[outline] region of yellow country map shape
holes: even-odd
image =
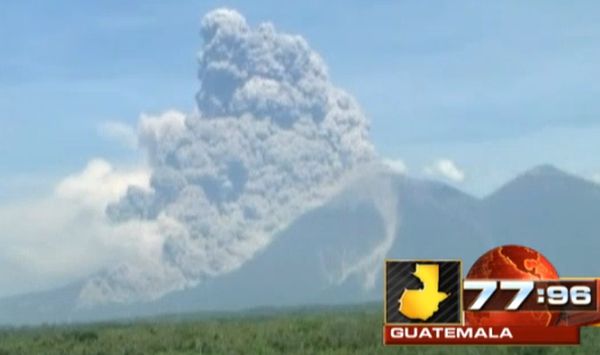
[[[413,290],[405,289],[399,300],[399,312],[410,319],[414,319],[427,320],[439,309],[439,304],[450,295],[443,292],[439,292],[439,265],[427,264],[417,264],[414,274],[423,284],[423,288],[418,290]]]

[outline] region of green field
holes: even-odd
[[[164,317],[137,321],[65,326],[46,326],[26,328],[7,328],[0,330],[0,354],[208,354],[511,354],[600,354],[600,329],[583,329],[581,346],[555,347],[383,347],[381,337],[382,316],[378,306],[358,306],[354,308],[328,308],[249,312],[238,314],[204,315],[192,315],[184,317]]]

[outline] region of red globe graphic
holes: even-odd
[[[529,280],[549,280],[558,279],[558,273],[550,262],[540,253],[528,247],[516,245],[506,245],[492,249],[481,256],[473,265],[467,275],[466,279],[506,279]],[[477,326],[503,325],[510,326],[549,326],[557,324],[561,312],[500,311],[486,312],[476,312],[466,311],[465,320],[468,325]]]

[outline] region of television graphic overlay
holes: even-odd
[[[473,265],[463,281],[461,261],[449,260],[385,260],[384,343],[389,345],[450,344],[529,345],[580,344],[580,327],[600,323],[600,301],[598,297],[600,283],[598,278],[560,278],[555,268],[543,255],[531,248],[515,245],[508,245],[495,248],[483,254]]]
[[[461,324],[461,261],[386,261],[386,311],[385,315],[386,323],[407,324]]]

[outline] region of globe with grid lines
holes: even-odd
[[[558,273],[552,264],[539,252],[531,248],[518,245],[505,245],[490,250],[483,254],[473,265],[467,275],[465,279],[542,280],[558,280]],[[493,311],[489,312],[483,311],[465,311],[465,321],[467,325],[475,326],[552,326],[556,324],[560,317],[560,312],[540,311]]]

